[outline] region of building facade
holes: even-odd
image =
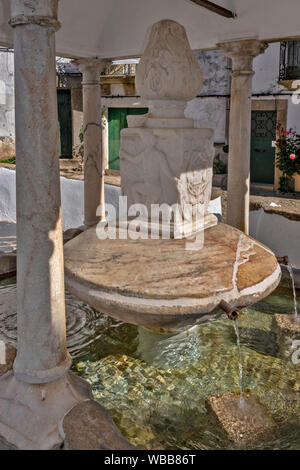
[[[252,95],[251,154],[251,183],[269,185],[278,190],[280,174],[275,165],[276,151],[276,130],[279,125],[286,129],[294,129],[300,133],[300,108],[292,87],[295,80],[300,79],[300,55],[299,40],[288,43],[271,43],[265,53],[253,59],[255,74],[253,78]],[[200,95],[189,103],[186,110],[186,116],[194,119],[197,127],[209,127],[215,129],[215,143],[218,165],[217,172],[225,172],[228,150],[228,133],[230,117],[230,99],[231,61],[219,50],[195,52],[203,72],[204,82]],[[140,99],[135,90],[135,72],[138,65],[138,59],[112,62],[101,77],[103,137],[103,149],[106,168],[119,170],[120,130],[127,126],[127,115],[147,113],[147,106]],[[76,155],[81,144],[82,118],[82,96],[81,73],[66,59],[57,59],[57,94],[59,117],[60,157],[66,159]],[[0,53],[0,159],[4,160],[14,155],[14,100],[13,51],[3,50]],[[295,190],[300,192],[300,176],[295,176]]]

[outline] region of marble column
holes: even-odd
[[[88,227],[94,225],[100,220],[105,219],[104,179],[104,162],[102,156],[102,129],[101,106],[101,98],[100,75],[108,61],[94,58],[88,59],[78,59],[73,62],[79,69],[83,76],[83,120],[84,142],[84,225]]]
[[[227,213],[227,223],[249,234],[249,215],[250,193],[250,160],[251,138],[251,106],[253,67],[253,59],[258,55],[263,53],[268,46],[267,43],[252,39],[250,40],[236,41],[218,44],[222,52],[232,59],[231,103],[230,110],[229,147],[228,172]]]
[[[66,335],[62,235],[62,221],[59,173],[55,49],[55,33],[60,27],[57,17],[57,0],[40,0],[34,9],[24,0],[13,0],[11,24],[14,28],[15,83],[16,120],[16,157],[17,217],[17,247],[18,251],[17,264],[18,314],[18,353],[14,366],[15,375],[25,382],[38,383],[52,381],[63,375],[69,368],[71,360],[66,348]]]
[[[14,28],[16,137],[17,248],[18,252],[17,261],[18,332],[17,355],[12,371],[0,378],[0,439],[20,449],[46,449],[58,446],[63,440],[59,432],[58,425],[64,414],[79,402],[89,396],[86,385],[78,384],[78,379],[68,373],[72,359],[66,350],[66,331],[62,227],[58,150],[58,128],[56,86],[55,33],[60,26],[57,18],[58,0],[38,0],[31,2],[24,0],[12,0],[10,25]]]

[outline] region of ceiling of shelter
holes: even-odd
[[[186,27],[191,46],[195,50],[214,48],[218,42],[229,40],[248,38],[253,38],[273,40],[300,37],[300,27],[299,23],[300,5],[299,0],[212,0],[218,4],[238,14],[236,19],[228,19],[197,5],[189,0],[59,0],[59,18],[62,24],[62,28],[57,34],[57,53],[64,56],[77,57],[127,57],[140,55],[144,49],[146,36],[152,24],[159,20],[168,18],[178,21]],[[13,46],[13,34],[8,22],[10,15],[10,0],[0,0],[0,45]]]

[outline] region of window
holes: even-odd
[[[280,53],[280,70],[279,77],[281,81],[288,80],[295,80],[300,79],[300,40],[296,41],[291,41],[281,42]]]

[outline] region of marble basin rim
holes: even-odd
[[[223,299],[235,308],[242,308],[255,303],[267,296],[278,286],[281,278],[281,270],[274,255],[270,249],[234,228],[223,224],[219,224],[205,231],[205,244],[202,250],[189,252],[183,248],[184,240],[108,240],[102,241],[97,239],[95,227],[89,229],[65,245],[65,281],[67,289],[74,295],[98,311],[125,322],[149,328],[180,331],[201,323],[216,320],[223,315],[218,303]]]

